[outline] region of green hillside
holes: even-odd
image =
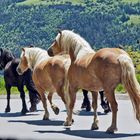
[[[16,4],[23,5],[47,5],[62,4],[68,3],[75,4],[81,4],[79,5],[85,4],[86,1],[89,1],[87,0],[25,0],[22,2],[20,2]],[[136,3],[140,2],[140,0],[120,0],[120,2],[127,3]],[[92,2],[96,2],[96,0],[90,0]],[[97,1],[98,3],[98,0]]]
[[[113,47],[117,46],[121,44],[125,46],[131,46],[135,50],[139,50],[139,46],[136,42],[140,37],[140,5],[139,1],[134,0],[131,3],[127,0],[5,0],[1,0],[0,11],[0,46],[8,48],[12,50],[18,56],[20,52],[20,48],[27,45],[32,44],[39,47],[46,48],[51,44],[55,37],[58,29],[68,29],[73,30],[73,29],[87,40],[95,50],[100,48],[107,47]]]
[[[140,15],[132,15],[128,16],[131,18],[127,21],[127,24],[131,25],[132,24],[136,25],[140,25]]]
[[[68,4],[79,5],[80,4],[81,5],[85,4],[85,0],[25,0],[25,1],[17,3],[17,5],[27,5],[31,6],[32,5],[53,5],[56,4],[54,5],[61,4],[66,4],[70,3]],[[90,1],[94,2],[97,0],[92,0]]]
[[[50,46],[56,35],[58,29],[66,29],[73,30],[78,33],[86,39],[91,45],[93,49],[97,50],[104,47],[115,47],[119,45],[119,44],[123,45],[125,50],[128,51],[132,58],[136,69],[138,81],[140,82],[140,44],[137,44],[137,40],[140,39],[140,0],[1,0],[0,5],[0,47],[9,48],[15,55],[19,56],[22,47],[32,44],[38,47],[46,49]],[[4,83],[2,78],[0,84],[0,90],[4,92],[4,88],[2,89]],[[118,86],[118,91],[122,91],[122,86]]]
[[[140,2],[140,0],[122,0],[122,2],[129,3],[136,3]]]

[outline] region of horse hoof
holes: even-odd
[[[30,112],[26,109],[22,109],[21,114],[24,115],[28,112]]]
[[[86,109],[87,112],[91,111],[91,106],[87,106]]]
[[[32,112],[33,112],[37,111],[37,107],[35,106],[31,107],[30,107],[29,111]]]
[[[81,109],[83,109],[87,107],[88,106],[83,103],[81,106]]]
[[[65,121],[63,124],[65,126],[71,126],[74,121],[72,118],[72,122]]]
[[[91,129],[92,130],[98,130],[99,128],[97,124],[95,123],[93,123]]]
[[[59,113],[59,108],[55,106],[55,107],[52,108],[55,114],[58,115]]]
[[[43,117],[43,120],[49,120],[49,118]]]
[[[6,113],[10,112],[10,108],[6,108],[5,111]]]
[[[74,119],[72,119],[72,123],[74,123]]]
[[[106,114],[112,111],[109,109],[105,110],[104,111],[105,115]]]
[[[44,115],[43,120],[49,120],[49,115]]]
[[[106,133],[110,134],[114,134],[115,131],[117,131],[117,128],[109,127],[106,131]]]

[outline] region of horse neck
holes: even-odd
[[[92,48],[88,47],[89,48],[85,47],[81,47],[79,48],[74,50],[70,49],[69,52],[69,54],[72,62],[73,61],[74,63],[75,60],[80,59],[85,56],[92,53],[95,54],[95,52]]]
[[[49,57],[47,53],[47,51],[45,52],[36,52],[36,54],[32,55],[31,53],[29,56],[29,63],[28,61],[30,69],[34,70],[36,67],[38,65],[45,60],[47,60]]]
[[[91,49],[84,47],[82,47],[77,54],[76,59],[80,59],[85,56],[92,53],[95,53],[95,51]]]
[[[6,64],[16,58],[14,56],[12,53],[6,52],[5,56],[4,60],[5,58],[5,63],[4,61],[5,65],[4,68],[6,65]],[[8,54],[8,55],[7,56],[7,54]]]

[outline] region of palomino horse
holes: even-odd
[[[46,98],[44,93],[47,91],[49,91],[48,99],[50,102],[52,108],[56,115],[57,114],[59,113],[59,110],[57,106],[52,103],[52,96],[54,92],[57,92],[58,94],[61,98],[65,105],[66,105],[65,95],[64,94],[65,82],[65,78],[67,70],[70,64],[66,63],[67,59],[64,57],[60,55],[61,56],[50,57],[47,52],[47,51],[44,50],[39,48],[23,48],[22,50],[20,62],[17,68],[17,72],[21,75],[22,74],[29,68],[33,71],[33,75],[32,75],[36,88],[40,95],[43,105],[45,112],[43,120],[44,119],[49,119],[49,113],[47,109],[47,107]]]
[[[136,119],[140,122],[140,87],[135,75],[135,70],[131,59],[126,52],[121,49],[115,48],[105,48],[100,50],[95,53],[89,44],[79,35],[71,31],[67,30],[62,30],[64,31],[59,32],[50,48],[48,49],[48,53],[55,55],[61,52],[64,52],[70,55],[71,60],[71,64],[69,70],[68,69],[69,95],[70,101],[68,107],[67,118],[64,125],[69,126],[72,124],[72,112],[76,98],[76,93],[78,89],[85,89],[89,91],[93,91],[92,93],[93,101],[92,105],[94,110],[94,121],[91,128],[94,129],[98,129],[97,106],[97,92],[104,89],[106,97],[109,102],[111,106],[112,112],[112,121],[111,125],[107,130],[108,133],[114,133],[117,129],[117,114],[118,106],[115,97],[114,91],[116,87],[119,83],[122,83],[126,89],[130,97],[136,115]]]

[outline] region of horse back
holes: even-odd
[[[92,60],[89,66],[88,65],[88,69],[89,73],[93,73],[92,71],[94,71],[94,73],[98,78],[103,83],[107,83],[109,84],[111,82],[115,84],[113,85],[117,84],[116,85],[121,82],[121,68],[120,64],[118,60],[118,57],[123,54],[125,55],[129,55],[123,50],[118,48],[106,48],[102,49],[98,51],[97,51]]]
[[[42,86],[43,84],[45,89],[49,89],[52,90],[53,88],[56,89],[64,84],[66,70],[65,67],[65,63],[64,59],[65,60],[63,56],[55,56],[51,58],[50,58],[47,60],[42,61],[35,69],[33,73],[34,80],[37,85],[38,83],[38,85],[42,83]]]

